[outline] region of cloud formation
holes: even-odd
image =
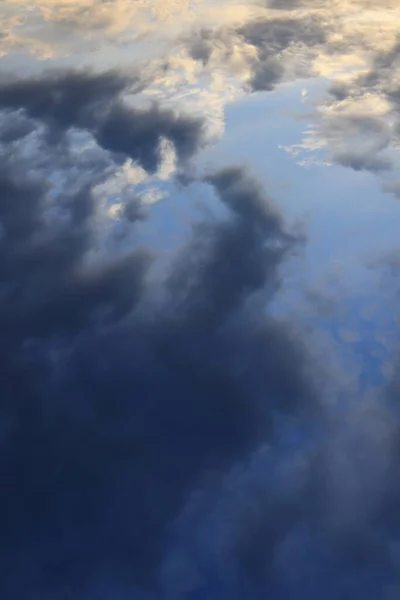
[[[165,109],[154,103],[148,108],[135,108],[122,100],[121,93],[127,86],[127,80],[114,73],[95,75],[80,73],[67,73],[59,76],[23,81],[11,82],[0,87],[0,108],[11,110],[23,110],[28,117],[45,125],[49,137],[57,141],[71,129],[76,129],[90,132],[99,146],[117,156],[128,157],[139,164],[148,172],[153,173],[159,168],[161,161],[161,142],[164,138],[173,144],[179,160],[189,160],[201,144],[203,131],[202,119],[181,116],[171,109]],[[143,83],[139,83],[134,92],[138,93]],[[133,80],[129,87],[135,87]]]
[[[1,255],[1,355],[2,391],[1,471],[7,493],[1,497],[2,531],[0,550],[3,572],[0,591],[9,598],[85,597],[100,583],[163,593],[157,575],[163,559],[169,526],[182,508],[187,494],[210,471],[221,473],[261,443],[274,438],[280,414],[293,421],[314,415],[317,397],[303,347],[284,325],[279,325],[265,314],[264,302],[279,288],[279,265],[300,241],[285,230],[284,224],[257,183],[240,168],[227,168],[209,175],[203,185],[211,187],[227,213],[225,218],[197,223],[188,247],[179,252],[164,281],[154,288],[145,282],[151,265],[148,251],[122,248],[108,256],[96,253],[96,198],[93,187],[78,177],[76,186],[58,191],[33,171],[23,169],[23,159],[16,149],[12,157],[2,154],[0,187]],[[47,81],[25,93],[27,83],[1,91],[2,106],[23,108],[28,116],[45,124],[40,144],[51,152],[53,141],[48,128],[64,130],[72,125],[87,126],[98,105],[117,84],[101,79],[103,98],[91,80],[69,77],[65,87],[54,83],[54,95],[43,94]],[[122,217],[136,223],[134,197]],[[147,138],[137,138],[135,153],[146,152]],[[151,121],[157,131],[158,120]]]
[[[242,600],[306,598],[383,599],[388,585],[397,583],[400,562],[398,377],[395,368],[387,388],[352,395],[331,366],[326,351],[318,362],[312,333],[275,316],[272,307],[284,287],[284,270],[308,240],[289,228],[265,190],[244,167],[198,168],[192,164],[210,139],[209,119],[222,123],[224,103],[237,94],[273,91],[281,84],[316,75],[330,79],[326,98],[317,110],[310,143],[326,147],[326,160],[357,170],[384,172],[397,164],[392,152],[398,136],[397,28],[398,4],[388,0],[380,10],[371,2],[289,0],[234,3],[39,0],[27,5],[17,0],[5,0],[6,27],[0,45],[10,58],[19,44],[57,56],[56,34],[60,34],[59,55],[89,48],[99,39],[116,39],[115,46],[157,40],[152,59],[133,56],[131,67],[80,69],[38,62],[37,69],[13,77],[6,60],[0,86],[0,474],[5,493],[0,495],[0,596],[12,600],[127,600]],[[153,244],[142,244],[141,232],[153,217],[149,205],[154,199],[181,194],[189,205],[193,194],[216,209],[191,223],[189,236],[167,259],[155,250],[168,232],[160,228]],[[374,41],[374,23],[379,17],[382,31]]]

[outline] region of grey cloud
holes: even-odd
[[[253,74],[249,82],[253,90],[258,91],[272,91],[281,80],[284,74],[284,67],[280,64],[278,60],[268,59],[255,67]]]
[[[344,151],[335,153],[332,157],[335,163],[345,167],[348,167],[356,171],[364,171],[376,172],[387,171],[391,169],[392,163],[389,159],[385,158],[367,155],[359,152]]]
[[[329,113],[322,115],[318,124],[318,134],[325,142],[329,159],[334,163],[360,171],[364,170],[374,172],[379,172],[392,169],[392,160],[384,153],[389,149],[392,134],[391,129],[383,118],[378,117],[357,115],[354,110],[348,114],[337,115]]]
[[[223,64],[229,64],[229,59],[233,44],[244,42],[256,50],[257,58],[248,57],[249,68],[251,73],[248,83],[253,91],[265,91],[272,90],[284,77],[286,73],[286,60],[282,53],[293,47],[303,51],[312,52],[315,47],[324,43],[325,39],[325,31],[323,26],[316,18],[307,16],[295,18],[290,14],[286,17],[272,18],[261,18],[256,21],[250,20],[239,27],[233,28],[220,28],[215,30],[205,29],[196,32],[186,42],[192,57],[206,64],[211,61],[214,49],[219,48],[218,59]]]
[[[102,148],[122,157],[129,157],[140,164],[143,168],[150,172],[156,171],[161,162],[160,145],[163,137],[173,143],[179,160],[184,162],[191,158],[204,141],[204,129],[202,119],[178,114],[171,109],[162,108],[155,103],[147,109],[129,107],[122,97],[123,91],[140,92],[145,82],[134,78],[130,80],[116,73],[92,74],[83,73],[54,73],[36,80],[14,81],[6,82],[0,86],[0,107],[10,110],[23,111],[30,118],[45,124],[50,141],[59,142],[67,132],[73,129],[80,129],[90,132]]]
[[[82,189],[76,194],[59,198],[58,208],[62,210],[64,223],[46,222],[44,218],[46,188],[42,183],[32,180],[23,181],[18,174],[18,180],[4,172],[0,180],[2,237],[0,241],[2,264],[0,269],[2,289],[2,309],[0,319],[3,332],[16,342],[20,343],[26,338],[77,332],[90,315],[106,313],[110,311],[112,315],[129,309],[134,302],[143,269],[144,256],[134,255],[114,263],[108,261],[92,272],[87,273],[80,263],[93,242],[91,227],[95,209],[90,189]],[[131,272],[130,284],[124,281],[124,273]]]
[[[370,70],[365,74],[361,75],[356,81],[357,86],[373,89],[375,87],[379,88],[384,93],[389,92],[392,87],[391,80],[391,75],[393,71],[398,65],[400,57],[400,43],[397,42],[389,51],[383,52],[377,52],[373,58]]]
[[[0,105],[4,108],[19,110],[24,110],[29,117],[43,121],[51,127],[57,127],[64,130],[74,126],[80,126],[85,127],[93,114],[114,101],[119,94],[127,87],[129,80],[117,73],[111,72],[103,74],[96,74],[81,72],[69,72],[65,73],[53,72],[35,79],[3,81],[0,90]]]
[[[282,80],[285,74],[285,63],[280,54],[293,45],[305,45],[309,51],[315,46],[323,43],[325,39],[324,30],[317,21],[312,18],[302,18],[294,19],[290,17],[263,21],[247,22],[239,31],[245,41],[255,47],[258,53],[258,60],[253,67],[253,74],[250,81],[251,86],[255,91],[272,90],[278,82]]]
[[[298,8],[303,4],[302,0],[266,0],[266,4],[269,8],[281,10],[292,10]]]
[[[184,289],[184,303],[197,312],[196,306],[201,297],[201,310],[196,317],[201,319],[202,327],[209,319],[214,325],[224,319],[229,312],[237,308],[251,292],[260,288],[267,282],[270,289],[274,292],[279,285],[277,267],[288,252],[293,251],[296,238],[284,232],[283,224],[279,216],[271,210],[260,187],[239,168],[230,168],[208,177],[206,181],[213,185],[220,199],[233,214],[232,220],[219,228],[217,237],[213,225],[200,224],[194,243],[193,251],[195,263],[204,255],[204,251],[214,253],[219,258],[200,262],[198,269],[193,270],[191,263],[184,260],[182,268],[176,268],[173,277],[174,285],[182,286],[181,281],[192,280],[189,290]],[[193,277],[192,271],[197,272],[197,278]]]
[[[323,26],[319,23],[317,19],[311,17],[297,18],[281,18],[249,22],[239,29],[245,40],[260,50],[261,57],[268,56],[272,53],[277,53],[287,48],[290,44],[297,43],[303,43],[310,47],[318,44],[322,44],[325,40],[325,34]]]
[[[215,32],[210,29],[205,29],[205,28],[198,31],[195,31],[187,42],[189,49],[190,55],[196,60],[203,62],[203,64],[207,64],[211,57],[213,50],[218,42],[218,37],[224,32]]]
[[[27,168],[16,150],[12,158],[1,154],[0,221],[2,225],[0,281],[2,415],[0,471],[8,493],[1,496],[0,591],[9,600],[30,600],[53,597],[83,599],[98,589],[123,588],[140,597],[163,597],[157,573],[166,549],[167,530],[196,482],[210,470],[222,472],[258,445],[274,436],[277,415],[284,414],[293,419],[313,413],[318,398],[302,344],[286,328],[265,315],[265,302],[279,285],[279,265],[300,241],[288,233],[265,193],[242,169],[230,168],[211,174],[206,181],[226,208],[226,217],[197,224],[189,245],[178,254],[164,285],[157,290],[158,301],[146,283],[150,267],[150,253],[123,248],[109,256],[96,254],[96,195],[86,176],[60,192],[49,186],[39,172]],[[73,154],[59,164],[57,153],[53,154],[56,168],[72,169]],[[52,156],[52,147],[45,135],[39,148]],[[50,219],[49,207],[57,211]]]
[[[319,127],[320,135],[326,140],[329,154],[334,162],[356,170],[365,170],[373,172],[387,171],[393,169],[393,161],[388,154],[396,145],[399,139],[399,104],[400,94],[397,88],[397,84],[393,82],[393,70],[397,67],[400,57],[400,47],[397,42],[393,48],[385,52],[379,51],[373,54],[368,71],[358,75],[346,82],[334,81],[329,88],[329,94],[332,99],[326,102],[330,109],[328,113],[322,115]],[[387,102],[388,107],[386,111],[381,110],[381,114],[375,115],[371,107],[371,114],[357,115],[357,104],[362,102],[370,96],[376,96],[382,103]]]
[[[386,98],[396,104],[397,92],[396,84],[393,84],[392,79],[393,69],[397,68],[400,57],[400,45],[396,43],[393,48],[385,52],[381,51],[375,53],[370,62],[369,69],[365,72],[346,83],[340,82],[333,82],[329,91],[337,100],[341,101],[351,97],[355,99],[360,98],[366,93],[377,93],[381,98]]]
[[[141,198],[137,196],[133,196],[128,198],[124,205],[124,209],[123,212],[126,219],[130,222],[134,222],[144,220],[147,218],[148,214],[145,210]]]
[[[27,136],[35,129],[34,125],[21,115],[15,115],[10,119],[8,114],[5,113],[1,122],[0,123],[0,143],[4,144],[8,144]]]
[[[350,93],[348,84],[341,82],[334,81],[331,85],[328,91],[337,101],[342,101],[346,99]]]
[[[140,164],[145,169],[151,173],[156,171],[161,161],[160,139],[165,138],[173,143],[179,160],[183,163],[192,157],[201,145],[204,139],[204,124],[200,118],[180,116],[173,110],[162,109],[154,103],[150,109],[133,109],[120,105],[115,106],[106,116],[98,122],[94,135],[100,146],[123,156],[128,156]]]

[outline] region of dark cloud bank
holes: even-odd
[[[325,406],[321,372],[308,356],[306,345],[287,327],[268,316],[266,305],[280,287],[280,265],[303,242],[288,231],[263,190],[242,168],[228,167],[203,180],[226,210],[226,217],[196,223],[190,242],[178,254],[163,282],[149,284],[153,257],[149,251],[125,249],[96,258],[96,197],[93,186],[112,165],[128,155],[152,173],[159,163],[159,142],[165,136],[175,145],[179,159],[185,163],[201,144],[202,122],[154,106],[142,112],[129,108],[122,96],[127,83],[114,75],[57,74],[35,81],[9,82],[0,88],[0,104],[5,120],[0,168],[0,353],[1,395],[0,594],[8,600],[160,599],[342,598],[382,598],[384,584],[395,582],[399,560],[396,541],[400,533],[397,422],[371,399],[370,408],[336,421]],[[91,157],[91,182],[82,157],[75,165],[68,140],[70,130],[88,132],[108,156]],[[36,151],[46,156],[43,163],[74,172],[62,190],[54,194],[37,164]],[[135,235],[137,199],[133,198],[125,213]],[[33,155],[23,154],[34,136]],[[398,396],[394,382],[391,399]]]

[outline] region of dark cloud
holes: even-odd
[[[348,97],[349,93],[349,85],[343,82],[334,81],[331,85],[329,89],[329,94],[333,96],[337,101],[342,101],[346,99]]]
[[[251,88],[255,91],[272,91],[275,87],[282,79],[284,75],[284,68],[277,59],[265,59],[261,64],[256,66],[250,81]]]
[[[325,39],[324,28],[314,19],[309,17],[296,19],[290,17],[248,22],[240,28],[239,33],[247,43],[252,45],[257,49],[258,60],[253,67],[253,73],[250,83],[255,91],[272,90],[278,82],[282,80],[285,74],[285,63],[280,54],[291,46],[303,45],[309,50],[318,45],[323,43]]]
[[[221,37],[222,31],[216,32],[210,29],[203,28],[198,31],[194,31],[190,37],[186,41],[189,48],[189,52],[193,59],[200,61],[204,64],[208,63],[215,47],[218,42],[218,35]]]
[[[386,51],[379,51],[374,54],[371,62],[370,69],[357,78],[356,83],[358,86],[372,89],[375,88],[384,93],[389,93],[397,84],[392,85],[391,75],[398,66],[400,58],[400,43],[396,42],[393,47]]]
[[[150,253],[123,247],[109,254],[99,249],[97,197],[88,177],[76,170],[73,152],[60,161],[58,153],[70,151],[66,145],[53,154],[52,140],[38,128],[36,134],[41,152],[53,156],[54,168],[65,170],[66,186],[54,189],[40,171],[23,165],[35,165],[35,156],[23,160],[16,145],[11,156],[1,154],[0,201],[0,248],[1,394],[0,470],[6,494],[1,494],[0,591],[9,599],[108,597],[104,590],[150,590],[160,598],[166,593],[157,573],[167,551],[168,529],[193,487],[209,471],[221,473],[264,441],[274,439],[279,415],[287,415],[288,422],[313,416],[316,403],[316,392],[303,347],[286,328],[265,315],[265,303],[280,285],[279,267],[300,240],[289,234],[263,191],[241,168],[229,168],[210,175],[205,181],[225,208],[226,217],[196,224],[190,244],[179,253],[163,283],[153,292],[146,282],[150,267]],[[79,92],[80,102],[63,117],[61,107],[69,93],[64,90],[48,99],[44,93],[25,97],[16,84],[17,93],[3,92],[2,101],[8,108],[23,105],[28,116],[63,129],[96,117],[95,94]],[[126,204],[121,218],[137,223],[141,203],[134,196]],[[178,152],[191,148],[178,119],[164,133],[181,139]],[[121,139],[126,132],[97,128],[98,139]],[[136,152],[146,152],[147,137],[137,136]],[[154,111],[155,128],[161,127],[159,113]]]
[[[149,109],[134,109],[118,104],[105,117],[98,122],[94,135],[100,146],[117,154],[130,157],[150,173],[155,172],[161,163],[161,149],[160,142],[164,138],[173,143],[178,158],[181,162],[185,162],[193,156],[203,141],[204,125],[201,119],[181,116],[173,110],[163,109],[155,104]]]
[[[46,75],[33,79],[3,81],[0,92],[0,100],[1,106],[10,109],[23,109],[29,117],[46,122],[51,127],[58,127],[62,130],[75,126],[85,127],[95,112],[115,100],[116,96],[126,88],[129,80],[117,73],[111,72],[103,74],[97,74],[81,72],[74,72],[60,73],[55,71]]]
[[[269,316],[268,303],[279,288],[281,264],[303,241],[289,232],[264,190],[241,168],[229,167],[207,175],[202,184],[211,187],[226,216],[196,222],[189,243],[179,251],[163,281],[151,287],[150,253],[123,247],[109,255],[96,250],[96,196],[89,184],[58,193],[37,173],[18,169],[17,154],[13,161],[3,156],[0,184],[1,376],[0,472],[7,493],[0,496],[0,592],[11,600],[111,598],[137,598],[141,600],[262,598],[267,594],[287,600],[301,588],[305,598],[381,598],[383,584],[394,580],[397,561],[393,545],[397,530],[397,424],[379,398],[353,405],[344,422],[322,408],[324,389],[318,367],[309,360],[305,342],[287,326]],[[136,224],[141,201],[133,195],[121,217]]]
[[[174,146],[179,160],[184,162],[191,158],[204,140],[204,122],[199,118],[181,115],[171,109],[165,109],[155,103],[149,108],[135,108],[128,105],[127,101],[123,99],[123,92],[138,93],[145,87],[146,78],[128,78],[113,72],[102,74],[80,72],[62,73],[56,72],[45,77],[20,81],[5,81],[0,87],[0,107],[10,110],[21,111],[31,119],[41,122],[46,126],[49,141],[59,142],[67,132],[76,129],[90,132],[102,148],[122,157],[129,157],[150,172],[156,171],[161,161],[161,153],[160,146],[162,139],[168,139]]]
[[[392,169],[392,164],[389,159],[375,156],[369,156],[366,154],[359,152],[343,151],[335,153],[333,157],[336,164],[340,164],[341,166],[348,167],[356,171],[363,171],[378,172]]]
[[[308,16],[303,18],[292,18],[292,17],[263,20],[251,21],[242,26],[239,30],[246,41],[259,49],[260,53],[266,56],[273,53],[277,53],[287,48],[290,44],[297,43],[303,43],[310,47],[317,44],[322,44],[325,40],[325,33],[324,29],[317,19]]]
[[[123,212],[126,219],[130,222],[134,222],[144,220],[148,217],[148,212],[145,211],[141,198],[137,196],[129,197],[127,201],[124,205],[124,209]]]

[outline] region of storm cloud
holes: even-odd
[[[6,82],[0,86],[0,107],[9,110],[23,111],[32,120],[41,122],[45,125],[50,141],[58,142],[63,135],[72,129],[84,130],[90,132],[100,147],[119,157],[129,157],[149,172],[154,173],[161,164],[160,145],[162,138],[170,141],[174,146],[179,160],[186,161],[192,157],[203,141],[204,130],[202,119],[178,114],[174,110],[161,107],[154,103],[148,108],[141,108],[130,106],[121,97],[123,91],[129,91],[133,94],[138,94],[145,85],[147,80],[134,79],[129,80],[116,73],[97,74],[68,72],[35,79]]]
[[[275,438],[279,414],[295,421],[316,413],[317,393],[303,347],[286,326],[276,322],[265,313],[265,304],[280,286],[280,265],[303,241],[286,230],[285,225],[260,186],[242,168],[230,167],[209,174],[201,185],[211,188],[227,216],[196,223],[190,242],[177,254],[163,283],[146,283],[155,256],[150,250],[122,248],[108,256],[96,250],[96,193],[87,183],[57,191],[35,171],[25,170],[17,149],[12,158],[2,154],[0,188],[1,320],[2,338],[0,346],[2,382],[1,472],[6,493],[1,496],[1,592],[12,600],[54,596],[83,598],[103,580],[107,584],[164,594],[157,574],[166,551],[168,528],[184,506],[186,495],[209,472],[222,473],[262,442]],[[86,125],[94,111],[88,109],[95,100],[82,93],[75,107],[68,101],[69,115],[60,110],[68,95],[64,88],[53,96],[2,92],[2,106],[23,108],[28,116],[50,128]],[[40,145],[51,153],[52,141],[44,129]],[[138,138],[135,152],[146,152],[147,139]],[[122,217],[135,222],[128,203]]]

